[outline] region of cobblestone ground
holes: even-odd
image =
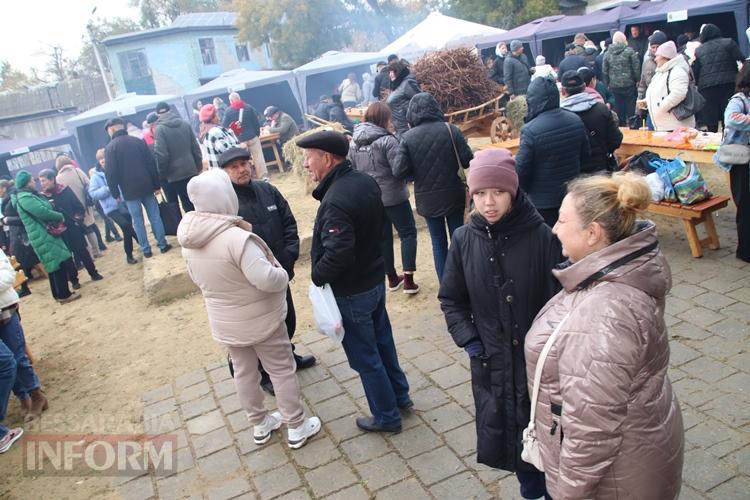
[[[194,497],[216,499],[241,498],[337,498],[351,500],[362,498],[420,499],[425,498],[519,498],[515,476],[476,464],[473,413],[467,356],[453,345],[436,304],[428,311],[415,312],[412,325],[394,325],[398,351],[412,388],[415,411],[405,415],[403,433],[396,435],[367,435],[358,430],[353,419],[367,410],[361,384],[346,362],[343,350],[314,332],[304,332],[294,341],[317,356],[320,364],[299,374],[307,409],[324,421],[323,431],[299,451],[292,452],[277,435],[264,447],[256,447],[225,364],[216,364],[180,376],[171,384],[144,393],[144,422],[159,422],[159,431],[178,434],[178,472],[169,477],[142,476],[116,485],[126,499]],[[747,499],[750,491],[750,397],[750,355],[746,349],[750,330],[750,267],[733,256],[734,230],[731,211],[723,210],[717,222],[725,249],[707,252],[703,259],[691,259],[687,245],[678,230],[662,235],[662,248],[672,264],[674,285],[666,307],[671,337],[671,378],[682,407],[687,437],[682,498]],[[273,398],[267,399],[269,408],[275,407]]]

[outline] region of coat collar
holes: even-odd
[[[351,163],[347,160],[345,160],[336,166],[331,170],[328,173],[320,182],[318,186],[314,189],[312,194],[315,199],[319,201],[322,200],[329,189],[336,179],[352,171]]]
[[[639,221],[633,234],[574,263],[567,261],[560,265],[552,272],[567,292],[584,289],[593,284],[605,281],[625,283],[641,290],[654,297],[664,297],[671,286],[671,273],[668,264],[659,249],[655,225],[650,221]]]

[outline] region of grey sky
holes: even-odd
[[[138,9],[129,6],[128,0],[3,0],[1,10],[4,27],[0,30],[0,60],[9,60],[14,67],[27,71],[32,67],[42,70],[47,62],[43,52],[49,49],[49,45],[62,45],[64,57],[77,57],[80,51],[85,33],[85,28],[93,8],[97,7],[95,17],[103,18],[118,17],[127,17],[138,20]]]

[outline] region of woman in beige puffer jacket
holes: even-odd
[[[321,429],[318,417],[305,418],[295,371],[296,367],[285,323],[288,276],[263,240],[251,232],[251,225],[238,216],[239,203],[229,177],[222,169],[212,169],[191,179],[187,186],[187,193],[196,210],[183,215],[177,234],[190,277],[200,287],[205,303],[213,338],[228,349],[234,364],[235,384],[240,401],[254,430],[254,442],[259,445],[269,441],[273,431],[279,429],[282,422],[288,425],[289,432],[288,443],[291,448],[298,448]],[[269,413],[264,406],[264,397],[260,386],[259,359],[269,374],[275,389],[279,412]]]
[[[680,493],[684,442],[682,416],[668,376],[669,347],[664,315],[665,297],[671,286],[671,270],[659,249],[655,227],[650,221],[636,221],[636,214],[647,206],[651,193],[643,180],[634,174],[583,178],[572,183],[560,210],[560,218],[554,229],[569,260],[553,272],[564,288],[541,310],[526,338],[525,349],[530,395],[540,353],[556,326],[564,321],[543,366],[535,420],[548,491],[553,499],[617,499],[660,500],[677,499]]]

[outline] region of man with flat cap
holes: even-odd
[[[253,232],[267,244],[280,264],[287,272],[290,282],[294,276],[294,265],[299,256],[299,248],[300,242],[297,229],[297,223],[287,202],[280,192],[271,183],[252,180],[252,170],[250,161],[250,154],[246,148],[232,147],[221,154],[218,161],[219,165],[229,176],[239,202],[238,215],[251,224]],[[290,288],[288,286],[286,295],[287,307],[286,325],[290,341],[296,329],[296,315]],[[314,365],[317,360],[312,356],[301,356],[295,353],[294,355],[298,370],[308,368]],[[261,368],[261,387],[271,394],[275,394],[269,375]]]
[[[144,257],[148,258],[152,257],[152,251],[148,239],[141,207],[145,208],[154,236],[162,253],[169,251],[172,247],[166,240],[165,231],[154,192],[160,189],[156,164],[153,155],[144,141],[128,135],[123,120],[119,118],[113,118],[106,123],[105,128],[111,139],[105,149],[105,174],[110,194],[117,199],[123,199],[131,216],[134,229]]]
[[[350,365],[360,376],[372,416],[356,418],[356,425],[367,432],[401,432],[401,410],[411,408],[413,404],[409,396],[409,385],[399,363],[390,323],[385,305],[384,262],[381,252],[381,241],[384,210],[378,185],[370,176],[353,169],[347,158],[350,143],[343,134],[330,130],[324,130],[300,139],[295,143],[304,150],[304,166],[318,186],[312,194],[320,203],[314,226],[311,254],[312,281],[318,286],[330,285],[341,313],[345,332],[343,346]]]

